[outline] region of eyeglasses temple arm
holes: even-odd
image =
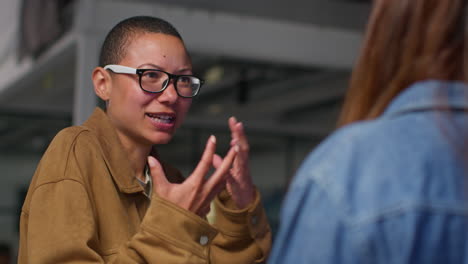
[[[104,69],[113,71],[115,73],[122,73],[131,74],[135,74],[137,73],[137,69],[125,66],[120,65],[116,65],[110,64],[112,65],[108,65],[104,66]]]

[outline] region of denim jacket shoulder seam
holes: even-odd
[[[458,215],[468,217],[468,207],[458,206],[445,206],[438,204],[432,204],[421,202],[416,201],[397,205],[380,210],[374,214],[370,214],[363,216],[351,217],[347,217],[345,221],[349,227],[361,225],[374,222],[383,221],[389,218],[402,215],[409,212],[429,212],[449,214],[454,215]]]

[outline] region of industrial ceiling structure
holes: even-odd
[[[9,54],[0,65],[0,75],[5,76],[0,82],[0,151],[11,152],[35,151],[41,153],[58,130],[73,123],[79,123],[76,119],[77,94],[75,90],[80,78],[91,91],[89,79],[90,71],[82,73],[78,68],[82,55],[79,46],[82,40],[82,32],[93,37],[87,42],[100,42],[102,37],[97,35],[107,31],[119,17],[124,17],[131,13],[133,8],[135,14],[153,14],[161,16],[172,22],[181,32],[192,54],[196,72],[208,80],[200,96],[195,100],[186,124],[187,128],[223,127],[228,116],[235,115],[245,122],[252,133],[263,133],[320,139],[333,129],[349,76],[350,69],[356,55],[369,9],[369,1],[292,0],[288,1],[272,0],[241,1],[183,0],[151,0],[129,1],[116,0],[82,1],[76,0],[73,4],[72,12],[68,11],[73,17],[73,26],[36,58],[21,61]]]

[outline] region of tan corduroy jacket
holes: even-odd
[[[19,258],[18,263],[44,264],[59,263],[156,263],[160,264],[183,263],[217,263],[221,264],[236,263],[259,263],[265,260],[271,245],[271,234],[265,214],[258,197],[254,203],[244,210],[233,209],[232,202],[225,191],[215,201],[216,218],[213,225],[196,215],[175,205],[153,194],[151,201],[143,194],[143,189],[136,179],[122,146],[112,125],[103,111],[98,108],[84,125],[67,128],[60,132],[52,142],[40,162],[33,178],[21,213]],[[166,164],[162,164],[167,176],[172,183],[184,180],[178,171]]]

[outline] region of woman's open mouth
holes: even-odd
[[[151,121],[151,122],[157,129],[162,130],[166,130],[173,129],[175,125],[176,118],[175,114],[169,113],[146,113],[146,115]]]

